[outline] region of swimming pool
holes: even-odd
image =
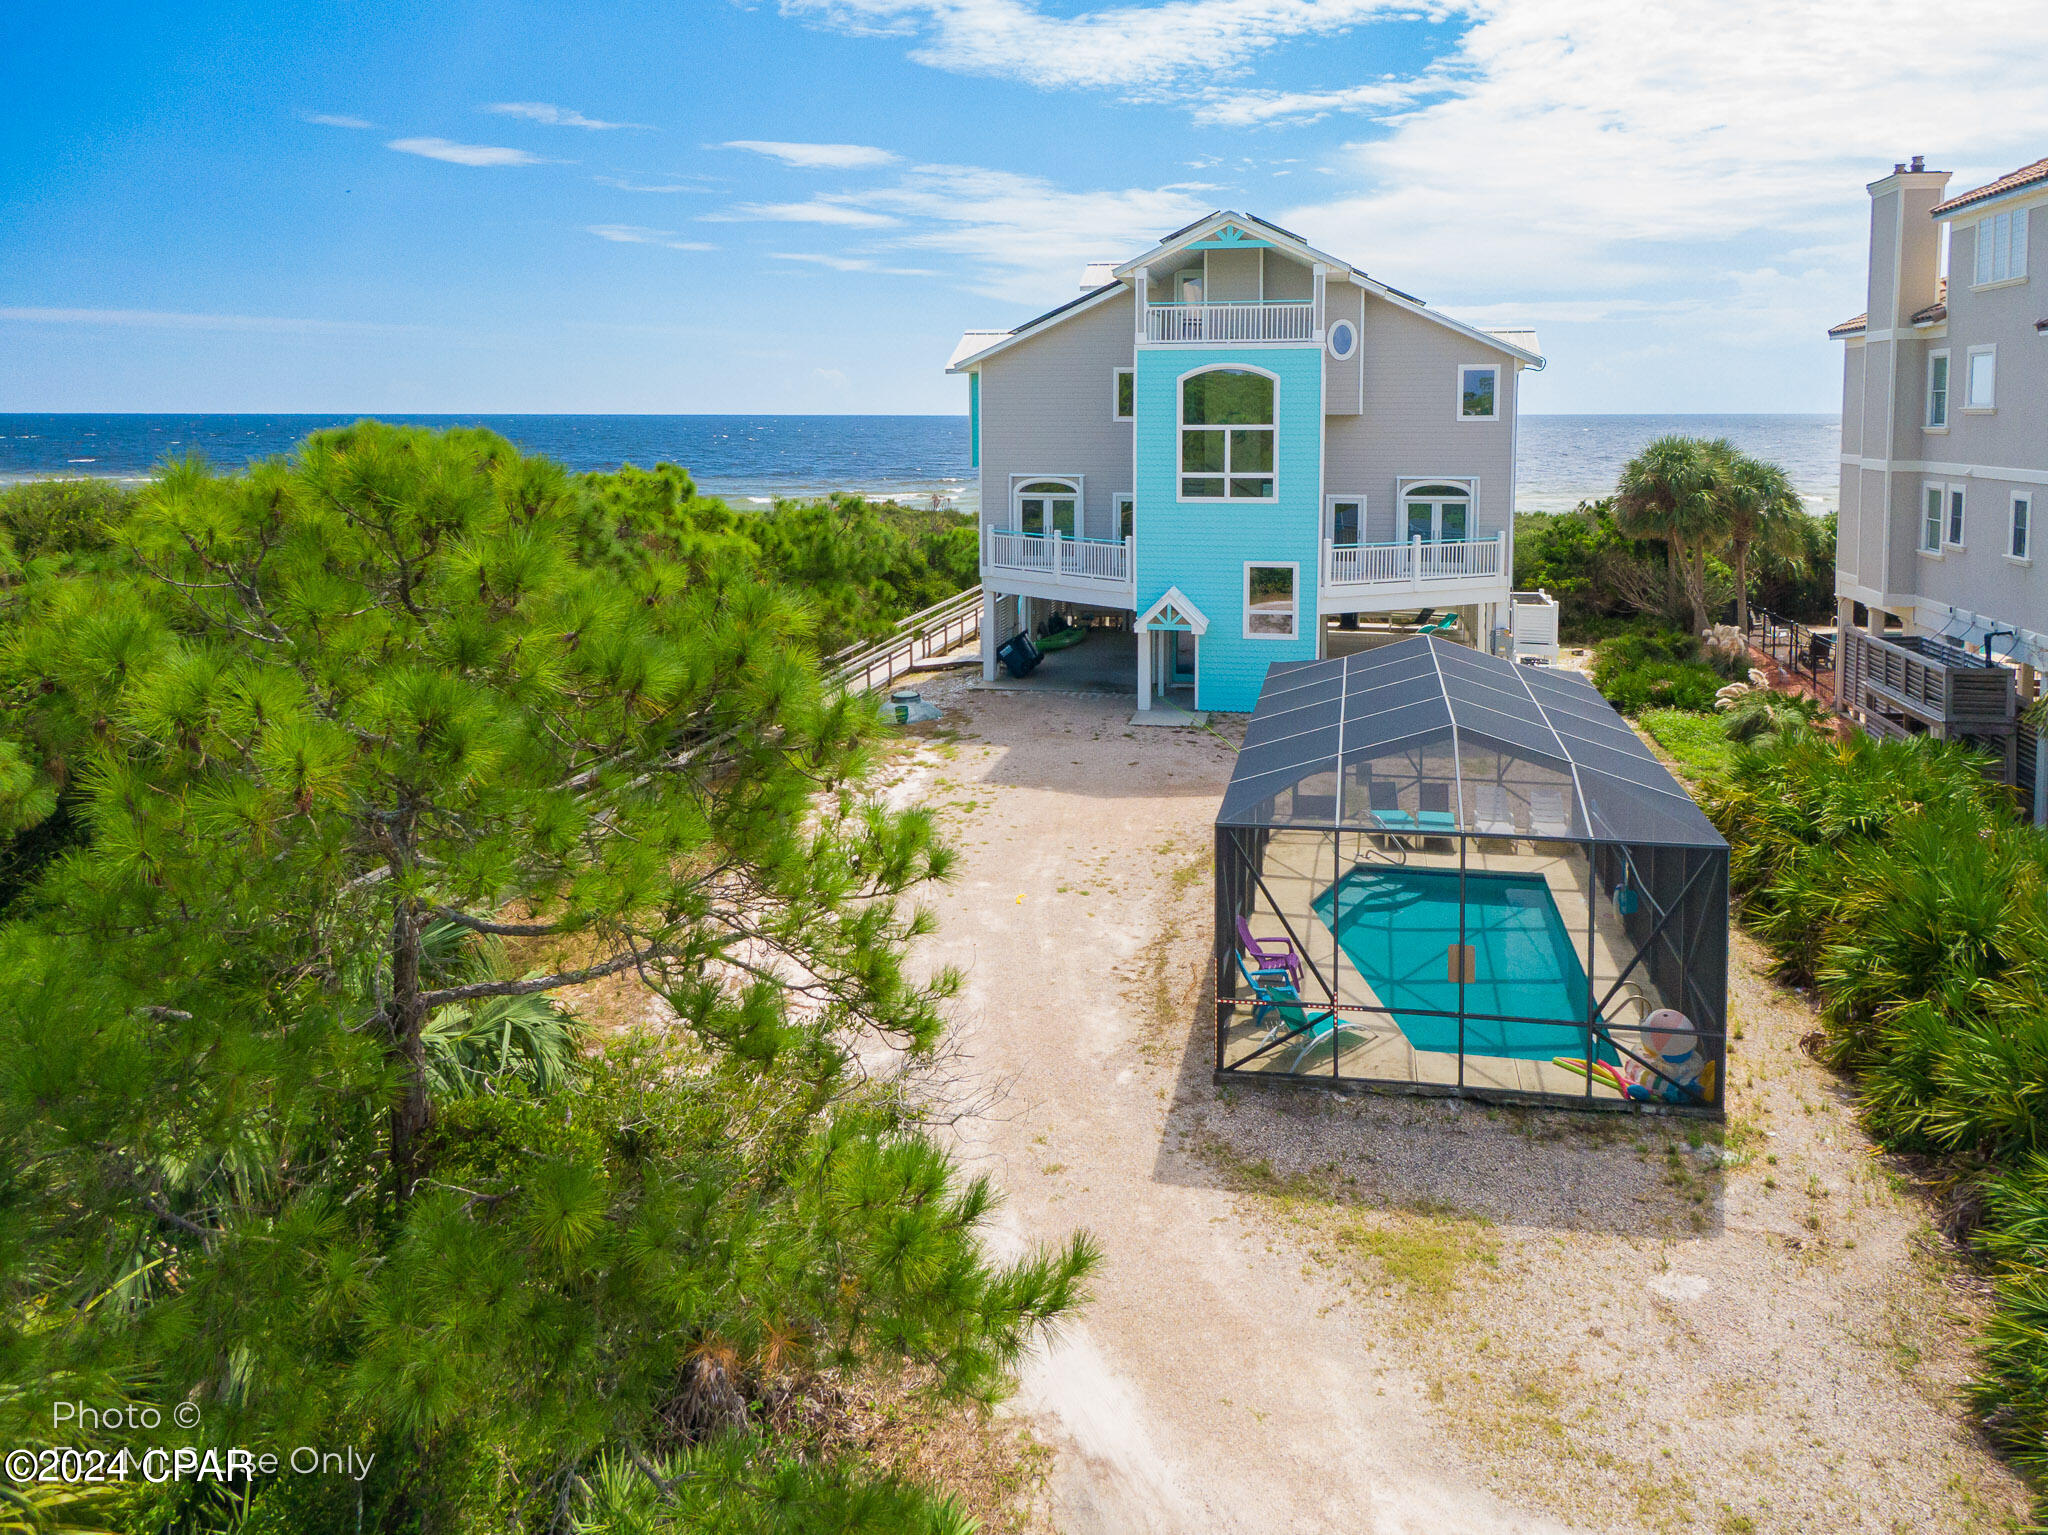
[[[1460,941],[1460,873],[1456,870],[1358,866],[1312,903],[1318,919],[1338,933],[1344,954],[1388,1009],[1412,1048],[1454,1054],[1460,1047],[1459,1008],[1464,1008],[1463,1047],[1466,1054],[1534,1060],[1583,1056],[1589,987],[1585,971],[1546,881],[1538,874],[1467,872],[1463,875],[1463,941],[1473,947],[1473,978],[1461,988],[1451,967],[1450,948]],[[1598,1057],[1616,1062],[1612,1047],[1601,1044]],[[1503,1018],[1552,1020],[1557,1023],[1507,1021]]]

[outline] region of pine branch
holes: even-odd
[[[435,906],[427,908],[430,914],[480,933],[509,937],[551,937],[568,929],[568,923],[523,924],[494,922],[446,907]]]
[[[422,1007],[431,1010],[456,1002],[485,998],[523,996],[558,989],[611,975],[638,966],[648,960],[667,957],[675,951],[666,947],[645,951],[634,948],[624,955],[603,963],[526,980],[485,982],[425,992],[418,998]]]

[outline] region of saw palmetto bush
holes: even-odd
[[[1733,769],[1709,788],[1707,808],[1731,843],[1731,887],[1747,918],[1793,977],[1815,985],[1830,1060],[1855,1074],[1865,1123],[1883,1146],[1939,1158],[1958,1211],[1996,1277],[1998,1305],[1984,1340],[1984,1371],[1974,1390],[1988,1426],[2041,1488],[2048,1484],[2048,1189],[2048,836],[2019,820],[2010,791],[1987,777],[1982,762],[1952,743],[1830,738],[1797,731],[1738,752]]]
[[[921,1133],[913,1093],[869,1085],[854,1053],[879,1042],[912,1068],[935,1047],[953,975],[914,976],[904,947],[930,925],[912,892],[949,868],[926,814],[887,811],[865,791],[874,713],[818,688],[811,609],[713,538],[602,516],[560,470],[478,430],[437,433],[359,423],[236,477],[178,464],[107,527],[107,549],[23,567],[0,615],[0,730],[28,781],[3,800],[18,828],[73,804],[83,832],[48,855],[0,921],[0,1373],[0,1439],[46,1442],[54,1393],[196,1406],[202,1445],[353,1447],[370,1465],[364,1478],[240,1477],[231,1488],[137,1487],[127,1522],[146,1529],[564,1530],[603,1466],[632,1465],[683,1529],[721,1527],[657,1465],[715,1440],[756,1463],[779,1528],[810,1528],[869,1474],[788,1440],[786,1404],[828,1373],[907,1367],[952,1396],[996,1396],[1021,1348],[1075,1305],[1093,1254],[1084,1241],[999,1266],[978,1245],[991,1200]],[[580,986],[633,985],[663,1021],[597,1048],[570,1019]]]

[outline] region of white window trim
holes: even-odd
[[[1917,508],[1917,525],[1916,552],[1923,557],[1934,560],[1942,559],[1942,544],[1947,525],[1947,483],[1938,481],[1923,481]],[[1937,498],[1935,536],[1932,545],[1927,540],[1927,502],[1930,492]]]
[[[2006,562],[2022,566],[2032,566],[2032,552],[2035,542],[2040,496],[2032,490],[2014,490],[2009,493],[2008,529],[2003,552]],[[2017,555],[2012,552],[2013,533],[2017,520],[2018,507],[2023,501],[2027,505],[2028,511],[2026,526],[2026,553]]]
[[[1966,541],[1968,530],[1967,516],[1968,512],[1967,487],[1965,483],[1951,483],[1946,486],[1943,506],[1942,545],[1944,550],[1964,551],[1967,547]],[[1956,514],[1958,497],[1962,504],[1961,527]]]
[[[1365,494],[1333,493],[1325,496],[1324,519],[1325,537],[1334,541],[1335,527],[1334,523],[1335,507],[1338,502],[1356,502],[1359,509],[1359,544],[1364,545],[1368,517],[1369,499]]]
[[[1326,347],[1332,359],[1341,362],[1350,361],[1359,350],[1361,339],[1358,322],[1347,315],[1341,315],[1326,322]],[[1352,339],[1350,348],[1342,352],[1337,351],[1334,334],[1339,325],[1345,326],[1350,332]]]
[[[1472,541],[1475,536],[1480,482],[1479,477],[1466,475],[1439,475],[1435,476],[1407,476],[1397,478],[1397,494],[1393,508],[1395,542],[1407,543],[1405,508],[1410,492],[1418,487],[1437,484],[1466,486],[1468,490],[1467,541]],[[1432,516],[1432,532],[1441,532],[1441,507]],[[1441,542],[1438,537],[1429,542]],[[1437,502],[1443,498],[1429,498]]]
[[[1299,639],[1301,631],[1302,594],[1299,562],[1276,560],[1247,560],[1243,567],[1243,637],[1249,640],[1289,642]],[[1284,634],[1254,633],[1251,627],[1251,574],[1254,569],[1288,569],[1292,574],[1293,608],[1291,632]]]
[[[1112,369],[1112,388],[1111,392],[1112,420],[1118,422],[1133,422],[1135,418],[1135,367],[1119,366]],[[1132,377],[1132,414],[1127,415],[1116,414],[1121,392],[1120,381],[1126,374]]]
[[[1246,363],[1230,362],[1204,365],[1180,374],[1175,383],[1176,423],[1173,441],[1173,472],[1177,502],[1189,504],[1232,504],[1246,506],[1269,506],[1279,503],[1282,487],[1279,447],[1282,381],[1275,372]],[[1266,429],[1273,433],[1273,468],[1270,474],[1231,475],[1227,469],[1218,476],[1198,475],[1202,478],[1219,477],[1227,481],[1231,478],[1272,478],[1273,490],[1269,497],[1206,497],[1185,495],[1181,488],[1188,474],[1182,469],[1183,435],[1188,428],[1184,418],[1185,402],[1184,387],[1187,380],[1204,373],[1217,371],[1249,372],[1266,377],[1273,382],[1273,422]],[[1231,427],[1213,427],[1205,425],[1195,429],[1230,431]]]
[[[1135,537],[1135,491],[1123,491],[1113,494],[1112,501],[1115,532],[1115,537],[1120,540],[1124,537],[1122,530],[1124,518],[1124,511],[1127,506],[1131,509],[1132,536]]]
[[[1946,433],[1955,407],[1955,381],[1950,348],[1931,349],[1928,356],[1923,424],[1923,429],[1930,432]],[[1939,424],[1933,420],[1934,389],[1933,384],[1935,362],[1937,358],[1949,361],[1942,398],[1943,417]]]
[[[1962,411],[1972,414],[1987,414],[1996,411],[1997,383],[1997,347],[1995,343],[1969,347],[1966,354]],[[1974,403],[1972,388],[1974,361],[1978,356],[1989,356],[1992,361],[1992,393],[1991,403],[1981,405]],[[1954,380],[1951,374],[1952,393]]]
[[[1024,485],[1041,481],[1067,482],[1074,486],[1076,505],[1075,524],[1077,537],[1083,536],[1086,514],[1085,475],[1072,473],[1044,472],[1040,473],[1013,473],[1010,478],[1009,513],[1011,520],[1006,531],[1022,532],[1021,515],[1021,490]]]
[[[1460,364],[1457,368],[1456,388],[1453,400],[1454,420],[1470,423],[1496,422],[1502,420],[1505,369],[1499,364]],[[1490,371],[1494,374],[1493,413],[1483,416],[1466,415],[1463,410],[1466,373],[1477,371]]]

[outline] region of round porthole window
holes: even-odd
[[[1357,341],[1356,329],[1350,321],[1339,320],[1329,328],[1327,342],[1329,353],[1337,360],[1346,360],[1353,354]]]

